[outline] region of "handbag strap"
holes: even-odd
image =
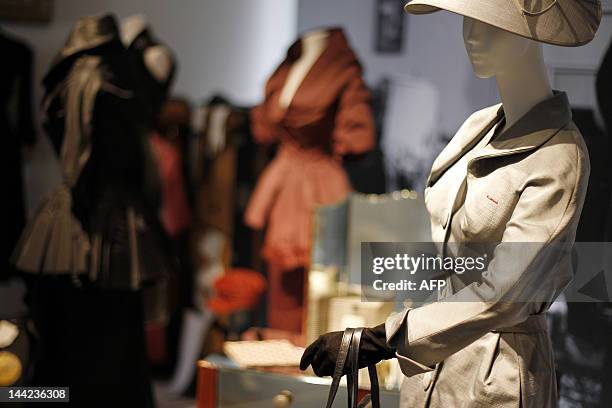
[[[352,408],[361,408],[366,406],[371,402],[371,408],[380,408],[379,384],[375,365],[368,366],[371,388],[371,393],[363,400],[359,402],[359,383],[358,379],[359,367],[359,351],[363,328],[348,328],[344,331],[335,367],[331,386],[328,397],[326,408],[331,408],[339,387],[340,381],[345,369],[347,361],[350,361],[351,370],[347,375],[348,401],[348,406]]]
[[[343,374],[349,351],[351,344],[352,338],[354,333],[354,329],[350,328],[346,328],[344,332],[339,351],[338,356],[336,363],[331,386],[328,397],[326,408],[331,408],[339,387],[340,381]]]
[[[379,384],[378,377],[375,364],[370,366],[368,366],[368,370],[370,379],[371,392],[370,396],[372,403],[372,408],[380,408],[380,399]]]
[[[359,349],[361,341],[361,337],[363,332],[363,328],[358,328],[354,330],[352,339],[351,346],[349,350],[350,365],[352,378],[352,384],[348,387],[349,397],[349,407],[356,407],[359,400]],[[355,405],[351,404],[354,400]],[[352,402],[351,399],[351,393],[352,395]]]
[[[362,327],[354,330],[351,347],[349,351],[351,362],[351,367],[353,379],[352,387],[349,386],[349,407],[363,408],[370,404],[371,408],[380,408],[379,386],[377,373],[375,365],[371,365],[367,367],[370,380],[371,389],[370,392],[363,400],[359,401],[359,384],[358,380],[359,366],[359,353],[362,334],[364,329]],[[353,400],[355,405],[352,405],[350,394],[352,389]]]

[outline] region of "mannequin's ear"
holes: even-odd
[[[557,6],[558,0],[517,0],[524,14],[532,16],[535,16],[543,14],[550,10],[554,7]]]

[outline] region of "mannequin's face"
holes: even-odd
[[[489,78],[500,74],[514,65],[526,52],[530,45],[530,40],[508,32],[493,26],[468,17],[464,17],[463,24],[463,36],[466,49],[476,75],[481,78]]]

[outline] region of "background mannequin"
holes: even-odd
[[[298,60],[294,62],[290,69],[285,83],[279,98],[279,103],[281,107],[285,108],[289,106],[298,89],[314,64],[326,48],[328,42],[329,32],[322,30],[307,32],[302,39],[302,54]]]
[[[495,77],[503,105],[506,120],[505,128],[509,128],[534,106],[540,102],[549,98],[553,95],[543,57],[541,44],[526,38],[515,35],[501,29],[468,17],[464,17],[463,24],[463,36],[466,49],[476,75],[480,78],[486,78]]]
[[[258,180],[245,212],[245,224],[256,230],[266,230],[261,253],[267,265],[269,286],[267,310],[267,323],[271,328],[299,333],[302,328],[305,267],[309,261],[311,232],[311,215],[313,207],[341,201],[351,190],[350,182],[339,158],[351,154],[362,154],[371,150],[375,142],[374,123],[370,107],[370,94],[363,83],[361,66],[341,28],[331,28],[324,31],[314,31],[297,40],[288,50],[287,56],[267,82],[264,101],[251,110],[251,128],[255,142],[264,144],[279,143],[278,151]]]
[[[55,147],[62,173],[62,184],[48,196],[23,233],[14,255],[17,268],[32,274],[28,279],[28,304],[39,343],[31,384],[64,384],[71,387],[70,401],[73,406],[109,406],[111,398],[120,398],[124,404],[142,407],[154,406],[148,367],[143,319],[143,290],[167,274],[170,264],[156,226],[155,205],[143,190],[146,153],[143,144],[144,105],[134,95],[136,82],[129,57],[122,43],[115,19],[110,15],[81,18],[75,25],[43,80],[45,91],[43,102],[46,132]],[[97,393],[91,384],[105,384],[113,389],[112,395]]]

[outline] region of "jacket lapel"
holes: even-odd
[[[573,120],[571,110],[566,93],[556,92],[553,97],[540,103],[533,108],[520,120],[493,140],[475,157],[470,162],[469,171],[473,163],[481,159],[511,155],[536,149],[545,143]]]
[[[468,172],[476,161],[487,158],[506,156],[536,149],[545,143],[572,120],[570,105],[567,96],[564,92],[555,91],[554,96],[536,105],[515,124],[501,133],[469,162]],[[479,142],[496,123],[503,119],[504,115],[502,105],[497,105],[477,113],[458,133],[435,161],[426,186],[432,186],[446,170]]]
[[[328,42],[324,50],[311,67],[302,80],[289,106],[283,108],[279,103],[279,98],[288,77],[292,65],[301,57],[302,49],[302,40],[298,39],[290,48],[285,59],[269,79],[266,86],[266,94],[264,104],[269,116],[276,122],[283,121],[293,123],[293,126],[301,126],[312,121],[335,101],[341,89],[345,85],[347,76],[356,74],[356,67],[360,73],[361,67],[356,56],[351,49],[346,36],[341,28],[330,28]]]
[[[487,108],[474,114],[459,130],[439,155],[433,163],[431,172],[427,181],[426,186],[432,186],[444,173],[450,167],[478,143],[488,132],[503,116],[503,111],[500,104]]]

